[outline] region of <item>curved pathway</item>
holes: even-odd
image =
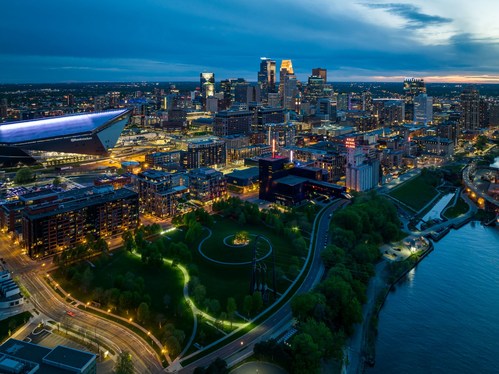
[[[253,261],[237,262],[228,262],[216,260],[208,256],[202,251],[202,247],[205,241],[209,239],[212,235],[212,230],[206,227],[204,228],[208,231],[208,235],[199,243],[198,247],[198,251],[201,256],[208,261],[218,264],[230,266],[251,265]],[[260,234],[260,238],[267,242],[269,249],[267,253],[263,256],[257,259],[257,261],[263,260],[270,256],[272,252],[272,246],[269,240]],[[228,237],[224,238],[224,244],[228,246],[225,241]],[[232,247],[243,247],[241,246],[229,246]],[[258,236],[253,234],[249,234],[252,236]]]

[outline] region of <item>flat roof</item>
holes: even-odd
[[[29,361],[33,362],[37,362],[41,363],[43,358],[50,353],[51,349],[34,344],[14,339],[10,339],[3,343],[0,347],[0,351],[10,356]]]
[[[107,122],[112,120],[126,113],[129,109],[121,109],[95,113],[80,113],[72,115],[39,119],[28,121],[23,121],[7,123],[0,125],[0,143],[15,143],[38,140],[60,136],[90,132],[102,126]]]
[[[78,350],[64,346],[57,346],[49,353],[43,358],[43,363],[52,363],[57,366],[61,366],[65,368],[74,368],[80,370],[87,366],[91,361],[95,360],[95,355],[91,353],[83,351]]]
[[[244,178],[242,179],[258,177],[259,175],[259,168],[257,167],[249,167],[251,168],[241,169],[236,169],[232,172],[228,174],[227,173],[227,177],[238,178]]]
[[[288,175],[288,176],[281,178],[275,180],[275,182],[280,183],[278,184],[283,184],[291,186],[293,186],[309,181],[310,179],[300,177],[291,175]]]

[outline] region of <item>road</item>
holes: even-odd
[[[235,354],[247,355],[252,351],[255,343],[270,338],[275,332],[280,330],[285,324],[289,324],[292,321],[291,298],[273,314],[263,322],[238,339],[180,369],[180,373],[192,373],[196,367],[208,365],[218,357],[227,358]],[[330,220],[330,215],[336,210],[341,208],[350,202],[342,199],[335,201],[326,209],[317,226],[316,237],[316,245],[311,258],[311,266],[303,282],[296,292],[298,294],[307,292],[313,288],[320,280],[324,272],[324,267],[320,255],[321,251],[327,243],[327,238]],[[174,371],[178,368],[171,368],[170,371]]]
[[[149,373],[153,374],[162,372],[163,368],[154,350],[143,340],[129,330],[116,323],[84,311],[65,302],[46,282],[43,278],[46,274],[44,263],[33,261],[27,256],[22,254],[19,246],[13,244],[6,235],[0,234],[0,240],[1,256],[5,259],[7,269],[13,272],[13,276],[17,276],[20,282],[30,294],[30,301],[37,310],[43,314],[45,320],[52,320],[58,322],[70,323],[72,330],[83,331],[88,336],[96,336],[108,346],[117,352],[122,351],[129,351],[132,355],[136,371],[140,373]],[[69,317],[65,311],[72,311],[76,316]]]

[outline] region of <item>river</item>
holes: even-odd
[[[435,244],[435,250],[410,272],[404,281],[400,282],[388,297],[379,317],[379,331],[376,348],[376,366],[368,370],[368,374],[377,373],[499,373],[499,228],[484,227],[477,223],[473,222],[456,231],[452,230],[447,236]]]

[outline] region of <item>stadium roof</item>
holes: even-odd
[[[29,121],[24,121],[8,123],[0,125],[0,143],[15,143],[38,140],[48,138],[90,132],[104,125],[111,120],[126,113],[129,109],[121,109],[97,113],[79,114],[65,116],[40,119]]]

